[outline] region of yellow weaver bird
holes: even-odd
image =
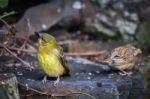
[[[58,80],[54,81],[54,85],[58,84],[60,80],[60,75],[67,74],[69,74],[69,69],[65,62],[63,58],[63,52],[61,48],[61,47],[58,46],[54,37],[46,33],[36,33],[38,36],[39,37],[38,42],[38,47],[37,56],[39,64],[41,68],[46,74],[46,77],[45,75],[42,81],[44,84],[47,80],[47,75],[51,77],[57,77],[57,79]]]

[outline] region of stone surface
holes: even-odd
[[[41,81],[43,78],[44,74],[41,70],[37,68],[32,71],[28,69],[22,67],[18,68],[9,68],[2,71],[3,72],[12,72],[16,74],[19,82],[20,83],[25,86],[26,86],[25,91],[27,88],[29,92],[30,88],[42,91],[43,92],[48,92],[46,93],[51,94],[54,96],[58,96],[59,99],[63,98],[68,98],[73,99],[70,97],[74,97],[77,99],[92,99],[91,97],[86,94],[88,94],[93,96],[97,99],[142,99],[144,87],[143,80],[140,74],[134,74],[127,76],[122,76],[115,73],[118,71],[113,71],[109,69],[106,65],[99,64],[95,64],[88,61],[86,61],[82,59],[82,61],[77,61],[77,59],[70,59],[69,62],[69,66],[71,75],[69,76],[63,76],[58,86],[54,86],[54,85],[53,81],[57,78],[48,78],[48,82],[44,85]],[[66,95],[66,94],[70,94],[71,95]]]

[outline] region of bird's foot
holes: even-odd
[[[43,85],[44,84],[47,82],[47,76],[44,76],[43,80],[42,81]]]
[[[60,77],[58,76],[56,81],[54,81],[54,86],[57,86],[58,85],[60,81]]]
[[[123,71],[119,72],[119,75],[123,76],[127,75],[131,75],[133,73],[131,72],[130,72]]]

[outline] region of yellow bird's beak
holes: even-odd
[[[35,32],[35,34],[39,39],[41,37],[42,33],[38,32]]]

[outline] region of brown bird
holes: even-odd
[[[126,44],[128,45],[120,46],[118,47],[113,50],[112,51],[110,57],[109,57],[105,60],[104,60],[100,62],[105,63],[112,67],[119,69],[122,73],[120,74],[124,75],[127,75],[128,73],[123,70],[131,70],[134,66],[137,60],[137,56],[142,53],[141,49],[139,48],[137,48],[131,45],[132,44]]]

